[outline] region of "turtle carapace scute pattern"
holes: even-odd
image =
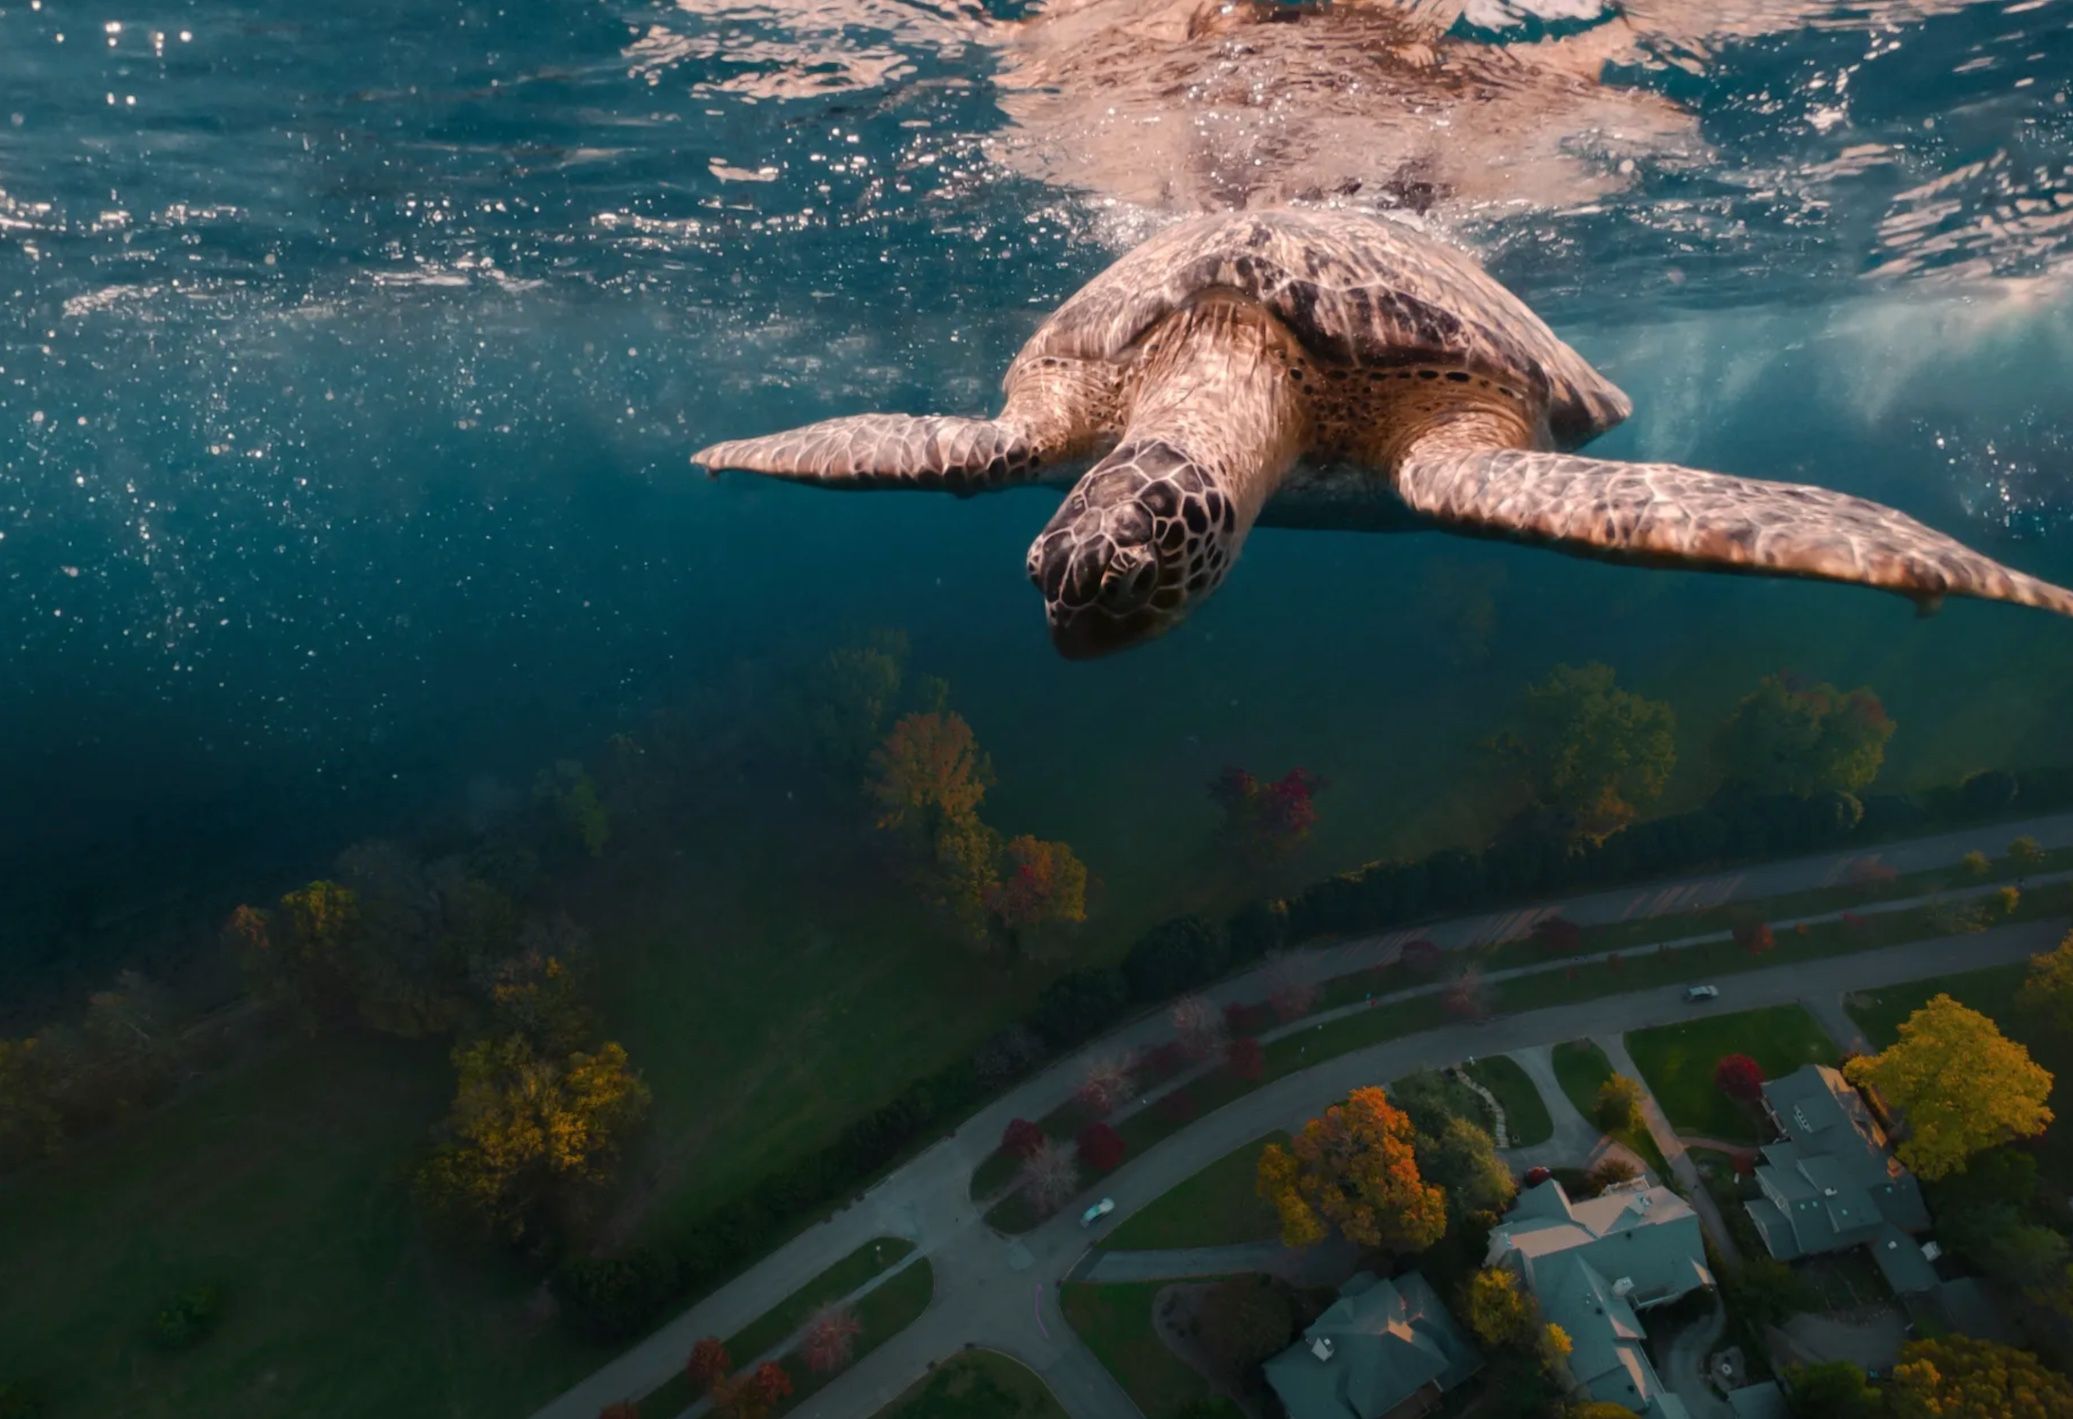
[[[1223,582],[1254,525],[1391,531],[1419,527],[1520,540],[1617,562],[1847,581],[1899,593],[1927,611],[1951,595],[2008,601],[2073,615],[2073,593],[2007,567],[1889,507],[1826,489],[1581,455],[1574,451],[1628,416],[1630,401],[1464,252],[1394,220],[1338,210],[1280,209],[1203,217],[1171,227],[1122,257],[1050,315],[1009,366],[998,417],[860,415],[701,449],[693,463],[840,488],[922,488],[968,494],[1040,482],[1070,484],[1062,504],[1029,549],[1026,572],[1043,595],[1052,641],[1068,657],[1094,657],[1168,630]]]

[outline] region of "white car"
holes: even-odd
[[[1692,1002],[1711,1000],[1717,998],[1719,993],[1718,988],[1712,984],[1688,986],[1685,992],[1685,1000]]]
[[[1116,1204],[1112,1198],[1104,1197],[1086,1209],[1081,1216],[1081,1226],[1090,1227],[1102,1218],[1113,1212]]]

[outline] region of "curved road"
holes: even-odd
[[[968,1194],[969,1174],[995,1147],[1010,1118],[1040,1116],[1072,1092],[1089,1057],[1124,1045],[1153,1045],[1169,1032],[1161,1012],[1105,1036],[1017,1087],[827,1220],[809,1229],[538,1411],[534,1419],[592,1419],[606,1404],[644,1394],[676,1372],[698,1337],[733,1333],[856,1247],[882,1234],[908,1236],[936,1267],[935,1297],[924,1315],[793,1412],[816,1419],[856,1419],[898,1394],[931,1364],[972,1343],[1002,1350],[1039,1372],[1069,1412],[1083,1419],[1136,1415],[1135,1406],[1066,1326],[1057,1306],[1056,1288],[1089,1243],[1070,1211],[1020,1239],[1003,1239],[988,1228]],[[1104,1188],[1125,1215],[1240,1145],[1307,1119],[1355,1086],[1463,1059],[1682,1020],[1694,1010],[1674,987],[1645,990],[1406,1036],[1336,1058],[1255,1091],[1156,1145],[1109,1176]],[[1658,915],[1844,881],[1852,863],[1870,857],[1903,872],[1950,864],[1969,850],[1997,851],[2024,833],[2051,847],[2073,844],[2073,814],[1854,852],[1836,853],[1454,921],[1303,952],[1290,960],[1319,981],[1389,959],[1415,934],[1452,950],[1517,937],[1554,910],[1583,925]],[[1714,1010],[1805,1001],[1829,1018],[1841,993],[2024,958],[2054,945],[2064,926],[2038,922],[1729,976]],[[1218,1002],[1254,998],[1263,986],[1257,970],[1205,992]]]

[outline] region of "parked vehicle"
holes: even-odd
[[[1112,1198],[1104,1197],[1086,1209],[1081,1218],[1081,1226],[1090,1227],[1113,1211],[1116,1204]]]

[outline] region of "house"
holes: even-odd
[[[1568,1369],[1593,1400],[1621,1404],[1646,1419],[1688,1419],[1688,1410],[1657,1375],[1643,1347],[1642,1312],[1713,1286],[1698,1217],[1685,1201],[1666,1188],[1634,1182],[1610,1188],[1597,1198],[1572,1203],[1559,1182],[1551,1179],[1522,1191],[1504,1220],[1492,1232],[1486,1265],[1509,1267],[1538,1301],[1545,1320],[1560,1326],[1572,1343]]]
[[[1913,1294],[1932,1290],[1938,1281],[1929,1257],[1910,1235],[1928,1230],[1929,1219],[1916,1178],[1890,1154],[1887,1138],[1857,1091],[1833,1068],[1811,1064],[1762,1086],[1763,1104],[1781,1139],[1764,1147],[1754,1175],[1763,1196],[1744,1205],[1772,1257],[1785,1262],[1865,1245],[1896,1293]]]
[[[1265,1374],[1292,1419],[1411,1419],[1481,1368],[1481,1359],[1422,1276],[1414,1272],[1387,1281],[1362,1272],[1342,1286],[1339,1299],[1310,1326],[1298,1343],[1265,1363]]]

